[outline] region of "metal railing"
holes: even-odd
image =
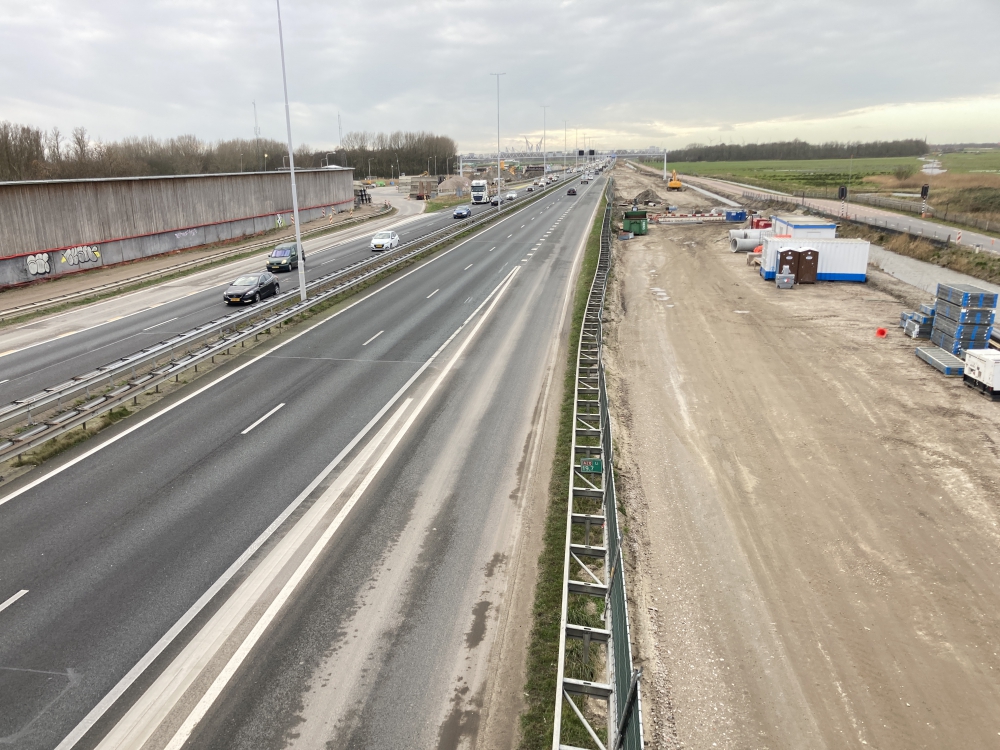
[[[611,229],[613,182],[609,178],[606,195],[609,201],[603,217],[598,265],[587,302],[580,337],[576,369],[570,480],[568,498],[561,623],[552,750],[574,750],[574,746],[563,742],[564,723],[578,722],[597,750],[641,750],[644,745],[641,718],[640,670],[634,670],[632,664],[625,578],[615,492],[612,433],[602,358],[602,319],[607,280],[611,262]],[[607,746],[586,717],[586,701],[595,698],[607,701]]]
[[[133,400],[186,371],[203,363],[228,354],[232,348],[284,324],[292,318],[352,288],[369,281],[419,255],[446,244],[460,235],[540,200],[564,185],[558,183],[515,203],[456,222],[445,229],[430,233],[371,259],[362,260],[307,283],[308,299],[301,303],[297,289],[216,319],[0,408],[0,461],[11,459]]]
[[[272,238],[246,244],[196,259],[186,261],[161,269],[144,273],[114,282],[110,282],[86,289],[0,310],[0,321],[5,319],[52,308],[80,299],[84,299],[122,289],[170,275],[182,270],[194,268],[282,243],[282,238]],[[387,215],[392,211],[392,206],[383,206],[371,214],[352,218],[304,231],[300,234],[303,238],[329,231],[344,229],[356,224]]]

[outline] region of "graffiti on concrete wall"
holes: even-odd
[[[92,263],[99,263],[100,259],[100,253],[97,245],[92,246],[82,246],[70,249],[63,252],[60,262],[67,263],[72,266],[84,265]]]
[[[190,236],[194,236],[198,233],[196,229],[190,229],[183,231],[174,233],[175,237],[179,239]]]
[[[29,274],[36,276],[49,273],[51,269],[50,266],[48,253],[39,253],[39,254],[27,256],[26,263]]]

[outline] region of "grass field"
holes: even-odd
[[[915,157],[853,159],[853,166],[850,159],[725,162],[682,162],[668,163],[668,169],[675,169],[680,173],[723,178],[774,189],[790,191],[805,189],[830,189],[846,183],[853,170],[852,184],[860,184],[866,176],[881,175],[891,175],[899,166],[909,166],[918,172],[923,164]],[[648,162],[649,166],[662,168],[662,161],[658,163]]]
[[[1000,146],[997,149],[975,153],[957,153],[943,154],[940,158],[943,167],[950,172],[965,173],[1000,173]]]

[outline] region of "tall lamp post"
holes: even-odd
[[[546,158],[547,156],[546,135],[546,113],[548,105],[542,105],[543,113],[543,176],[542,174],[543,180],[546,176],[547,170]]]
[[[500,95],[499,82],[500,76],[505,75],[505,73],[491,73],[490,75],[496,76],[497,90],[497,179],[497,194],[499,199],[500,183],[500,164],[501,160],[500,143]],[[501,205],[498,198],[497,206],[499,214],[501,209]]]
[[[367,161],[367,165],[368,181],[371,182],[371,171],[370,164],[372,160],[372,158],[368,158]]]
[[[307,298],[305,267],[305,256],[301,238],[294,164],[294,153],[290,122],[290,112],[288,100],[286,71],[283,44],[283,36],[280,12],[280,0],[276,0],[283,83],[286,115],[286,125],[288,140],[289,163],[296,245],[299,259],[298,273],[299,279],[300,300],[304,302]]]

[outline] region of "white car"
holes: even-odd
[[[372,251],[377,252],[394,249],[401,243],[399,237],[395,232],[389,231],[383,231],[375,234],[372,239],[370,245]]]
[[[505,195],[506,200],[515,200],[518,196],[517,192],[512,190],[512,191],[507,192],[506,197]]]

